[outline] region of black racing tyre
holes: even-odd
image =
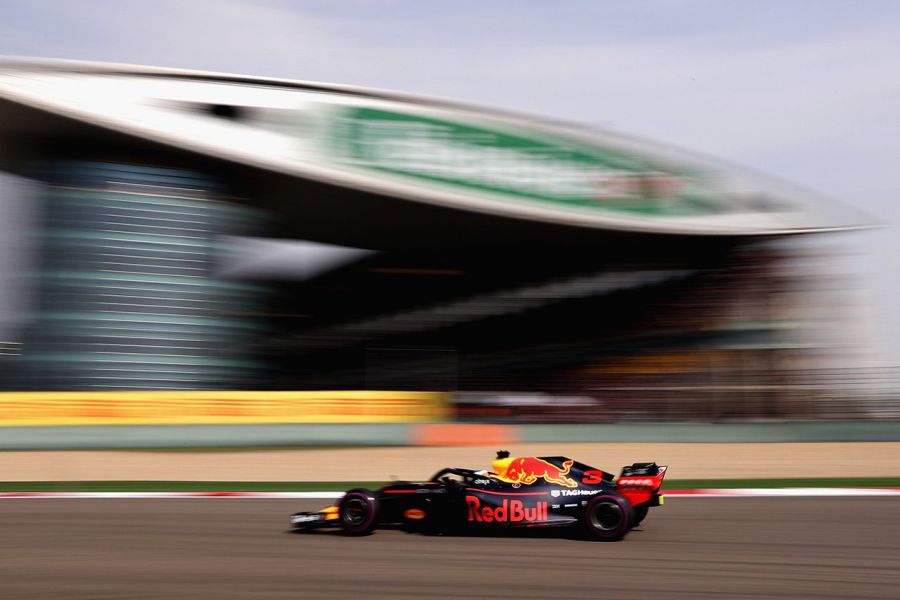
[[[633,507],[633,520],[630,526],[632,528],[637,527],[646,517],[650,508],[646,505],[640,505],[642,506]]]
[[[631,528],[634,517],[633,509],[629,501],[618,493],[605,493],[593,497],[586,505],[583,520],[586,531],[591,538],[604,541],[614,541],[622,538]]]
[[[348,491],[339,502],[338,507],[339,524],[346,534],[356,536],[369,535],[377,526],[378,504],[376,495],[371,491],[359,488]]]

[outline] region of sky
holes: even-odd
[[[900,242],[900,38],[900,1],[809,0],[631,0],[623,2],[596,0],[319,0],[142,0],[0,0],[0,54],[95,60],[222,71],[372,86],[447,98],[594,125],[694,150],[783,178],[869,213],[879,229],[840,237],[837,242],[850,254],[849,267],[859,277],[878,363],[900,365]]]

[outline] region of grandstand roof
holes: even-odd
[[[467,234],[481,238],[501,235],[521,239],[581,239],[639,234],[728,237],[767,236],[852,229],[867,226],[867,217],[800,188],[691,153],[606,131],[405,94],[340,85],[138,66],[64,61],[12,60],[0,63],[0,165],[20,167],[24,157],[35,158],[55,150],[35,140],[67,140],[68,148],[82,140],[93,149],[107,142],[118,148],[147,148],[228,166],[274,205],[322,233],[320,239],[363,244],[374,235],[418,235],[422,240]]]

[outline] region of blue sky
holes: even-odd
[[[849,263],[865,280],[875,341],[883,362],[900,365],[900,269],[897,265],[900,183],[900,1],[685,0],[571,1],[316,0],[162,0],[0,1],[0,54],[102,60],[240,72],[385,87],[497,106],[601,126],[696,150],[770,173],[864,210],[886,225],[883,230],[843,237],[841,243],[857,256]]]

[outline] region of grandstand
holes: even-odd
[[[552,414],[554,398],[587,398],[564,409],[565,417],[601,421],[628,418],[706,419],[811,416],[815,372],[848,352],[844,343],[810,335],[818,322],[797,313],[814,276],[793,274],[794,237],[865,227],[863,217],[809,192],[690,153],[604,131],[432,99],[354,87],[135,66],[27,60],[0,64],[0,236],[11,245],[0,271],[0,376],[0,387],[17,390],[170,389],[391,389],[457,391],[465,416],[538,418]],[[527,400],[506,402],[512,390],[545,393],[536,417]]]

